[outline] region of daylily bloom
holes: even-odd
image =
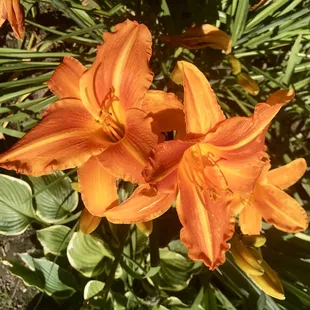
[[[271,167],[269,163],[266,164],[255,184],[253,193],[248,199],[243,200],[236,196],[234,204],[238,204],[243,208],[239,216],[239,224],[243,234],[254,235],[259,234],[261,230],[262,217],[268,223],[285,232],[294,233],[305,230],[308,226],[308,218],[305,211],[296,200],[283,191],[297,182],[305,172],[307,167],[307,163],[303,158],[299,158],[284,166],[268,171]]]
[[[151,54],[151,35],[146,26],[128,20],[117,25],[114,33],[104,33],[104,44],[98,47],[97,56],[92,67],[88,70],[74,58],[68,57],[59,65],[48,83],[49,88],[61,99],[50,106],[45,112],[42,121],[28,133],[9,150],[0,156],[0,166],[7,169],[12,169],[20,173],[36,176],[47,174],[53,171],[77,167],[81,194],[86,207],[91,214],[99,217],[103,216],[106,210],[118,204],[118,199],[116,183],[117,178],[136,183],[144,183],[141,172],[147,161],[150,151],[158,142],[163,140],[160,132],[177,128],[184,119],[182,105],[174,95],[159,91],[147,91],[151,83],[153,75],[148,65]],[[171,113],[175,116],[168,124],[164,122]]]
[[[24,9],[19,0],[0,0],[0,27],[2,26],[6,19],[7,20],[8,20],[13,30],[14,34],[17,39],[22,39],[24,35]]]
[[[293,98],[293,92],[280,91],[271,96],[268,103],[260,103],[255,108],[254,114],[250,117],[234,117],[226,119],[218,103],[215,95],[205,76],[192,64],[180,61],[172,75],[173,80],[184,85],[184,107],[186,126],[186,136],[181,140],[167,141],[156,146],[151,155],[148,166],[142,171],[146,181],[151,184],[140,186],[128,200],[118,207],[109,210],[106,214],[108,220],[117,223],[129,223],[141,221],[148,221],[166,211],[179,190],[176,204],[178,215],[183,226],[181,233],[181,239],[189,251],[189,258],[202,261],[212,269],[223,263],[225,259],[224,252],[228,250],[229,246],[226,242],[233,235],[235,219],[234,209],[230,206],[234,193],[244,196],[253,191],[255,182],[265,164],[264,139],[269,123],[279,110],[282,105]],[[151,181],[156,183],[153,187]]]
[[[209,24],[204,24],[204,25],[192,27],[183,33],[179,35],[173,36],[162,36],[159,38],[163,41],[168,43],[173,46],[178,46],[183,47],[189,49],[199,49],[209,47],[216,49],[223,50],[228,54],[231,52],[232,45],[230,37],[226,33],[214,26]]]

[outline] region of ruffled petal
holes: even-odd
[[[239,225],[243,234],[248,235],[260,235],[262,224],[262,217],[257,204],[254,199],[250,199],[245,203],[246,205],[243,209],[239,215]]]
[[[298,202],[276,186],[269,184],[265,184],[263,185],[257,184],[254,192],[255,198],[257,202],[257,207],[262,216],[266,222],[285,232],[294,233],[307,229],[308,225],[308,219],[307,215],[305,211]]]
[[[202,25],[189,28],[186,32],[180,35],[172,36],[161,36],[160,38],[161,40],[170,44],[173,46],[179,46],[184,47],[188,49],[199,49],[209,47],[216,49],[223,50],[228,54],[231,52],[232,43],[230,38],[227,34],[216,27],[212,25],[208,24]]]
[[[124,118],[124,111],[134,106],[138,108],[144,96],[151,83],[153,75],[148,66],[151,53],[152,38],[147,26],[128,20],[120,24],[116,25],[114,33],[104,33],[104,44],[98,47],[98,51],[97,56],[93,65],[83,76],[80,82],[82,102],[96,119],[100,116],[100,111],[107,103],[110,97],[120,102],[120,105],[115,113],[117,119],[121,122]]]
[[[73,98],[80,99],[79,81],[86,69],[80,62],[72,57],[64,57],[62,63],[58,66],[50,79],[47,83],[49,88],[59,99],[68,98]]]
[[[146,94],[142,102],[142,107],[141,109],[150,114],[150,115],[154,120],[157,124],[159,132],[165,132],[175,130],[183,130],[185,127],[185,118],[183,110],[183,105],[173,93],[167,93],[162,91],[158,91],[150,90]]]
[[[295,93],[293,89],[282,89],[284,90],[279,90],[271,94],[268,98],[266,102],[266,103],[270,105],[281,104],[286,104],[290,102],[295,96]]]
[[[235,218],[230,207],[230,203],[232,199],[231,193],[227,191],[219,189],[215,192],[213,188],[206,183],[203,188],[196,181],[199,177],[193,167],[191,161],[187,157],[182,159],[181,163],[178,169],[179,177],[179,195],[177,201],[177,210],[179,218],[183,226],[181,233],[181,239],[189,251],[188,256],[194,260],[202,261],[212,270],[221,264],[225,262],[225,251],[229,250],[229,244],[226,242],[233,236]]]
[[[195,136],[195,135],[200,136],[205,134],[209,131],[219,122],[225,119],[225,117],[217,101],[217,99],[208,81],[203,73],[194,65],[184,61],[179,61],[171,75],[172,80],[176,83],[184,85],[184,109],[186,124],[186,130],[188,135]]]
[[[49,173],[56,170],[61,170],[75,167],[80,165],[87,161],[91,156],[99,154],[110,144],[107,139],[100,125],[94,121],[92,117],[78,99],[63,99],[53,104],[45,111],[45,115],[39,124],[36,126],[21,139],[10,149],[6,152],[0,155],[0,167],[29,175],[37,176]]]
[[[265,149],[265,135],[270,122],[280,109],[282,105],[281,103],[273,105],[262,103],[256,106],[254,113],[251,117],[233,117],[221,122],[213,132],[208,134],[204,140],[205,144],[204,151],[211,154],[224,175],[230,188],[238,194],[244,194],[253,190],[255,182],[267,160],[267,156],[264,151]]]
[[[85,208],[84,208],[80,217],[79,222],[79,231],[85,234],[89,234],[93,232],[99,225],[101,221],[101,217],[98,217],[93,215]]]
[[[285,189],[291,186],[297,182],[303,175],[305,172],[307,168],[307,162],[302,158],[298,158],[288,164],[278,168],[268,171],[267,176],[269,183],[274,185],[280,188],[281,189]]]
[[[155,182],[159,181],[176,169],[183,156],[184,152],[190,147],[196,143],[178,140],[173,141],[167,141],[160,144],[155,147],[152,151],[149,158],[149,162],[147,166],[143,170],[142,174],[146,182]]]
[[[158,217],[167,211],[171,206],[176,198],[177,192],[176,171],[155,185],[145,184],[138,187],[135,191],[132,196],[120,205],[110,210],[105,214],[108,220],[111,222],[120,224],[146,222]]]
[[[159,141],[159,135],[154,132],[153,128],[153,120],[144,111],[137,109],[129,109],[126,114],[126,132],[124,138],[117,143],[111,145],[108,149],[98,156],[99,160],[105,169],[114,176],[133,183],[144,183],[144,180],[142,176],[142,171],[147,162],[151,149],[155,147]]]
[[[93,215],[103,217],[107,209],[114,207],[118,204],[118,197],[116,183],[116,178],[106,171],[102,166],[99,161],[97,156],[92,157],[78,169],[78,175],[80,187],[80,190],[84,204],[88,211]]]

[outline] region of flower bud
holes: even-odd
[[[236,78],[238,83],[242,89],[252,95],[256,96],[259,92],[260,90],[258,85],[257,82],[252,79],[247,73],[242,72],[238,74],[237,74]]]

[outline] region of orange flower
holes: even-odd
[[[24,10],[22,5],[21,5],[19,0],[0,0],[0,27],[2,26],[6,19],[7,20],[8,20],[13,30],[14,34],[16,38],[21,40],[23,38],[24,34]]]
[[[183,33],[179,35],[173,36],[162,36],[159,38],[163,41],[168,43],[173,46],[180,46],[189,49],[199,49],[209,47],[216,49],[223,50],[228,54],[231,52],[232,45],[230,37],[227,34],[216,27],[209,24],[204,24],[204,25],[192,27]]]
[[[306,162],[303,158],[299,158],[284,166],[268,171],[271,168],[269,163],[266,164],[255,184],[254,191],[250,198],[242,202],[239,197],[235,198],[235,203],[241,205],[242,210],[239,216],[239,224],[243,233],[250,235],[260,234],[262,218],[268,223],[285,232],[294,233],[307,229],[308,225],[308,218],[305,211],[298,202],[287,194],[283,190],[289,187],[298,181],[306,171],[307,166]]]
[[[166,211],[170,206],[179,189],[179,194],[177,198],[177,211],[182,224],[181,239],[189,250],[189,255],[192,259],[202,261],[212,269],[223,263],[225,259],[224,252],[228,250],[229,246],[226,242],[233,235],[235,218],[231,203],[234,193],[244,196],[253,190],[255,182],[265,164],[264,139],[269,123],[284,103],[293,98],[293,93],[285,91],[279,91],[269,99],[269,103],[261,103],[256,106],[254,114],[250,117],[234,117],[226,119],[208,82],[204,75],[192,64],[183,61],[178,63],[177,67],[172,75],[174,81],[184,84],[184,106],[186,126],[186,135],[183,140],[168,141],[160,144],[154,149],[149,160],[149,165],[145,168],[143,173],[147,182],[158,182],[151,191],[152,184],[140,186],[128,200],[118,207],[109,210],[106,214],[108,220],[118,223],[127,223],[148,221]]]
[[[147,161],[150,151],[158,142],[163,140],[159,131],[177,129],[183,117],[182,105],[174,95],[159,91],[147,91],[151,83],[153,75],[148,65],[151,54],[151,35],[146,26],[128,20],[115,26],[115,33],[104,33],[104,44],[98,47],[98,53],[92,67],[88,70],[76,60],[67,56],[58,67],[48,83],[49,88],[61,99],[52,105],[45,111],[42,121],[9,150],[0,156],[0,166],[7,169],[12,169],[25,174],[37,176],[57,170],[72,168],[78,166],[78,174],[81,194],[86,207],[93,216],[104,216],[105,210],[118,204],[118,199],[116,183],[117,178],[136,183],[144,182],[141,172]],[[167,114],[172,113],[176,116],[169,124],[162,124],[167,118]]]

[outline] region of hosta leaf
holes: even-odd
[[[86,285],[84,289],[84,299],[86,300],[90,300],[90,304],[96,307],[100,307],[100,309],[104,309],[111,310],[118,309],[117,304],[113,297],[113,296],[109,291],[106,298],[105,301],[103,297],[100,293],[103,289],[105,285],[105,283],[100,281],[94,280],[90,280]]]
[[[38,239],[43,247],[44,251],[45,254],[50,253],[54,254],[55,255],[63,255],[69,243],[70,239],[72,235],[70,232],[72,231],[69,227],[61,225],[54,225],[47,228],[42,229],[37,231],[37,235]]]
[[[1,212],[0,221],[0,233],[8,235],[15,235],[23,233],[27,228],[32,221],[36,218],[32,204],[32,198],[31,200],[32,192],[30,186],[26,182],[16,178],[10,176],[4,175],[0,175],[0,208]]]
[[[50,261],[45,258],[35,258],[31,257],[28,253],[24,253],[19,255],[23,261],[24,261],[28,268],[18,263],[13,263],[10,268],[11,272],[23,280],[26,285],[37,287],[41,291],[55,298],[66,298],[73,295],[76,290],[77,285],[75,280],[72,274],[60,267],[56,264]]]
[[[51,174],[39,177],[29,177],[29,178],[33,185],[34,193],[39,193],[35,196],[37,207],[37,214],[40,218],[46,222],[51,223],[56,223],[62,220],[71,215],[71,212],[74,211],[77,206],[78,202],[78,196],[77,192],[73,191],[71,187],[71,181],[69,177],[64,177],[64,173],[60,171],[57,171]],[[56,184],[50,185],[53,181]]]
[[[103,290],[105,283],[100,281],[94,280],[90,280],[86,285],[84,289],[84,299],[86,300],[91,298],[95,296]]]
[[[160,249],[160,269],[156,275],[152,278],[152,282],[156,283],[161,289],[169,290],[174,291],[178,291],[186,288],[193,275],[193,274],[197,273],[201,265],[201,262],[194,262],[188,258],[178,253],[171,251],[165,247],[164,249]]]
[[[112,262],[113,256],[109,249],[105,245],[101,240],[94,237],[90,235],[87,235],[77,232],[73,234],[67,249],[67,255],[70,263],[74,268],[87,277],[95,277],[105,271],[108,265]]]

